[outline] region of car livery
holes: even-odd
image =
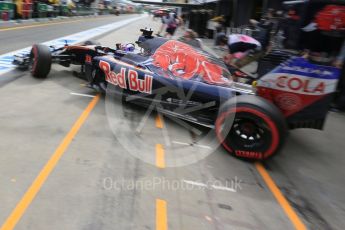
[[[293,117],[306,114],[314,114],[314,119],[309,119],[309,121],[315,120],[317,121],[321,121],[328,109],[323,109],[324,105],[328,105],[333,96],[333,92],[335,91],[340,73],[339,69],[328,66],[322,66],[310,63],[306,59],[298,57],[294,57],[274,69],[269,73],[263,76],[258,83],[258,95],[271,101],[280,108],[280,109],[286,117],[291,120],[297,120]]]
[[[129,52],[119,49],[114,49],[96,44],[88,44],[77,46],[65,46],[52,50],[42,45],[34,45],[30,55],[19,57],[15,63],[20,67],[28,67],[34,77],[41,78],[47,77],[52,63],[56,63],[66,66],[73,64],[81,65],[81,74],[88,82],[88,86],[102,92],[115,93],[123,98],[135,96],[131,103],[150,108],[153,102],[158,110],[167,115],[211,128],[213,128],[220,143],[231,155],[241,158],[256,160],[263,160],[275,155],[283,145],[288,128],[307,128],[322,129],[328,110],[332,95],[335,90],[340,71],[332,67],[313,64],[302,58],[291,55],[284,55],[285,59],[268,73],[255,80],[238,69],[229,68],[219,59],[199,48],[193,47],[181,42],[152,36],[153,31],[144,29],[137,42],[142,51],[138,53]]]

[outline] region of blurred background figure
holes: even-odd
[[[267,13],[263,15],[259,22],[253,19],[250,20],[250,22],[253,26],[255,30],[253,34],[253,38],[260,42],[261,45],[263,50],[269,49],[271,38],[271,34],[273,29],[277,23],[274,19],[274,10],[272,9],[268,9]]]
[[[184,31],[188,26],[188,14],[185,12],[182,13],[180,18],[181,18],[180,26]]]
[[[164,37],[169,38],[171,38],[174,34],[181,20],[179,20],[177,15],[176,12],[172,11],[162,17],[162,24],[158,34],[160,36],[161,34],[164,30],[165,28],[165,32]]]
[[[194,31],[190,29],[187,29],[183,35],[183,36],[178,39],[180,41],[195,47],[201,48],[202,45],[201,44],[200,40],[198,38],[198,34]]]
[[[338,91],[335,96],[334,104],[332,106],[333,110],[340,111],[345,111],[345,64],[344,66],[345,58],[345,41],[344,41],[340,52],[334,63],[334,66],[338,68],[341,68],[341,74],[338,85]]]
[[[226,35],[224,27],[220,25],[220,27],[219,25],[216,29],[216,32],[214,44],[215,46],[219,46],[223,43],[224,44],[224,42],[221,41],[227,36]]]
[[[247,35],[239,34],[232,34],[228,36],[229,37],[223,36],[220,40],[220,45],[227,45],[228,47],[228,53],[225,57],[224,55],[224,60],[225,64],[232,66],[239,67],[239,65],[238,61],[241,61],[248,56],[249,53],[256,54],[260,53],[262,49],[261,43],[257,40]],[[253,60],[248,60],[247,59],[248,63],[252,61]],[[254,57],[254,55],[251,56]]]

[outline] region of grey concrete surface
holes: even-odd
[[[110,127],[109,119],[114,119],[122,114],[110,114],[106,107],[106,100],[103,96],[18,224],[16,229],[54,230],[67,229],[113,229],[128,230],[155,229],[155,199],[163,199],[167,201],[168,226],[170,230],[213,229],[217,230],[230,229],[262,230],[293,229],[292,224],[272,195],[252,164],[231,157],[220,147],[207,157],[188,166],[160,169],[133,156],[132,152],[136,151],[136,145],[125,145],[119,136]],[[87,97],[71,95],[71,92],[95,95],[94,91],[83,86],[83,81],[72,76],[70,69],[54,66],[48,78],[44,80],[34,79],[26,72],[0,89],[2,111],[0,115],[0,204],[0,224],[4,221],[91,99]],[[344,229],[344,169],[344,143],[342,135],[344,128],[344,114],[330,113],[324,132],[312,130],[296,130],[291,132],[286,145],[280,154],[265,164],[275,181],[309,229]],[[155,114],[151,114],[139,136],[148,144],[142,147],[142,154],[150,159],[154,159],[154,145],[158,143],[164,145],[166,157],[172,159],[182,153],[194,154],[203,151],[196,146],[187,146],[171,143],[176,141],[190,144],[195,141],[195,135],[164,116],[165,132],[155,127]],[[139,34],[139,29],[149,24],[156,29],[160,24],[149,19],[131,24],[130,31],[126,27],[98,39],[104,45],[113,45],[117,42],[133,42]],[[143,117],[145,112],[135,107],[124,107],[128,120],[134,130]],[[231,182],[238,181],[240,186],[232,191],[201,187],[197,185],[187,187],[185,181],[203,183],[231,188]],[[121,133],[133,133],[130,129],[123,129]],[[166,134],[172,145],[166,145]],[[114,102],[114,106],[121,107],[121,104]],[[148,182],[156,183],[149,187]]]
[[[344,166],[345,161],[344,154],[345,145],[343,135],[345,128],[345,114],[331,112],[326,123],[324,131],[319,131],[304,129],[291,131],[291,132],[285,147],[280,155],[267,162],[267,166],[270,170],[273,177],[291,203],[307,222],[311,223],[312,229],[322,230],[323,229],[344,229],[345,225],[344,215],[345,217],[345,186],[344,179],[345,175]]]
[[[65,16],[60,16],[53,18],[40,18],[22,19],[5,21],[1,20],[0,23],[0,29],[2,28],[6,28],[20,26],[30,25],[43,22],[50,22],[66,20],[71,20],[85,18],[98,17],[98,15],[88,15],[84,16],[73,16],[69,17]]]
[[[79,32],[99,26],[105,25],[114,22],[128,18],[134,17],[138,15],[122,15],[118,16],[112,15],[107,15],[109,16],[104,16],[84,18],[77,18],[73,20],[63,21],[62,20],[63,24],[54,24],[36,27],[32,27],[24,28],[13,30],[8,30],[0,31],[0,40],[1,44],[0,49],[0,54],[2,54],[13,51],[23,48],[31,46],[32,44],[39,43]],[[53,23],[60,23],[58,21]]]

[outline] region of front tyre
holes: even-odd
[[[277,107],[271,103],[257,96],[246,95],[244,96],[239,96],[230,100],[221,106],[215,126],[216,133],[219,140],[223,147],[232,155],[238,158],[250,160],[264,160],[276,154],[284,143],[287,133],[287,129],[284,117]]]
[[[46,78],[50,71],[52,62],[51,52],[48,46],[37,44],[36,44],[32,46],[32,47],[30,55],[30,63],[29,68],[33,77],[38,78]]]

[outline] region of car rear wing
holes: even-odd
[[[330,66],[325,66],[314,64],[303,58],[299,57],[294,57],[284,62],[270,72],[260,78],[257,85],[257,91],[258,95],[274,103],[282,112],[286,118],[290,128],[311,128],[322,129],[324,121],[333,98],[333,95],[336,90],[338,81],[340,74],[340,70]]]

